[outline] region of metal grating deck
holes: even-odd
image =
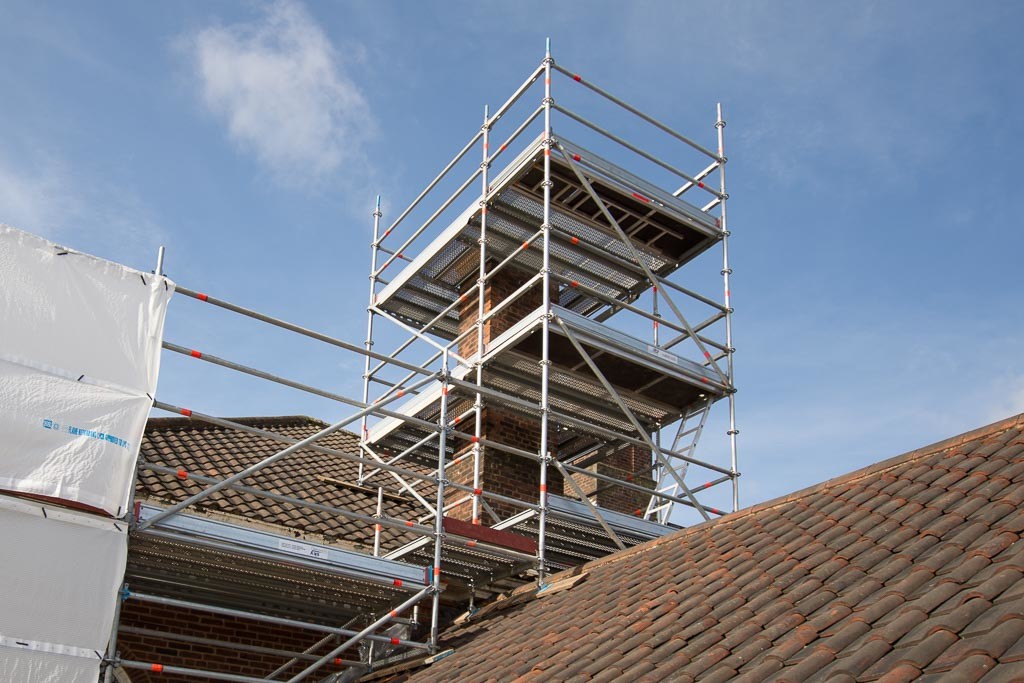
[[[723,235],[715,218],[565,139],[559,140],[588,176],[594,188],[655,275],[666,276],[713,245]],[[621,302],[631,302],[650,286],[643,274],[570,167],[560,153],[552,153],[551,265],[559,274]],[[376,305],[400,319],[418,327],[425,325],[459,297],[466,282],[477,277],[481,197],[457,218],[380,292]],[[526,272],[539,272],[542,254],[538,244],[521,251],[522,244],[537,232],[542,222],[543,194],[543,148],[539,138],[493,180],[488,204],[487,233],[488,257],[497,261],[516,253],[511,264]],[[612,312],[609,303],[581,290],[563,288],[556,303],[570,311],[593,317]],[[449,340],[458,334],[458,312],[452,311],[427,331]]]
[[[326,546],[251,527],[192,515],[179,514],[132,536],[126,579],[135,591],[270,614],[337,625],[339,618],[385,609],[427,585],[428,568],[380,558],[334,546]],[[159,507],[143,504],[139,519],[145,519],[161,511]],[[395,588],[395,579],[401,582],[402,588]]]
[[[688,407],[710,395],[717,400],[729,391],[708,368],[562,308],[553,306],[554,317],[570,329],[642,424],[652,429],[658,424],[669,425],[681,417]],[[632,436],[635,432],[632,425],[585,365],[558,325],[551,325],[550,352],[552,363],[550,377],[550,402],[553,410],[619,434]],[[483,357],[485,386],[538,405],[540,400],[539,332],[544,309],[538,308],[490,343]],[[369,442],[377,448],[394,454],[404,450],[428,434],[422,428],[396,418],[384,418],[369,430]],[[437,421],[441,388],[436,383],[397,408],[398,412],[429,421]],[[559,444],[577,443],[580,452],[593,448],[594,438],[576,439],[581,436],[599,437],[601,432],[562,420],[555,414],[551,419],[559,427]],[[472,400],[461,390],[452,391],[451,414],[458,414],[470,406]],[[428,464],[436,459],[436,445],[426,445],[418,456]],[[461,367],[452,373],[456,379],[471,378],[471,370]],[[534,417],[540,413],[521,406],[508,407]],[[559,448],[559,459],[570,459],[578,454]]]
[[[548,494],[549,515],[546,531],[546,560],[551,571],[560,571],[613,553],[619,550],[582,502],[554,494]],[[529,580],[528,572],[533,568],[532,563],[519,561],[496,553],[476,552],[446,544],[443,548],[443,562],[446,580],[460,586],[472,586],[477,590],[490,588],[504,590]],[[628,548],[676,531],[678,527],[664,525],[601,508],[601,514]],[[538,536],[538,520],[536,511],[527,510],[498,524],[493,528],[515,532],[534,539]],[[432,562],[432,543],[427,539],[419,539],[389,554],[413,562]]]

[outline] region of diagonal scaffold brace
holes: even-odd
[[[560,327],[566,337],[614,401],[619,407],[659,462],[670,474],[696,509],[706,521],[711,518],[703,506],[698,501],[690,489],[672,467],[668,459],[661,451],[620,396],[614,387],[607,379],[590,356],[565,324],[556,317],[555,321]]]

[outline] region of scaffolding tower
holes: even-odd
[[[121,598],[317,631],[325,637],[289,661],[305,664],[299,673],[280,679],[288,665],[263,678],[123,659],[118,653],[116,624],[107,655],[106,682],[118,666],[224,681],[289,680],[339,680],[343,673],[322,677],[325,664],[345,665],[351,676],[407,659],[436,657],[443,610],[473,610],[474,602],[533,581],[543,591],[551,574],[669,533],[684,511],[699,521],[727,513],[707,503],[708,494],[730,486],[731,510],[739,506],[724,140],[721,105],[716,111],[717,148],[703,146],[553,61],[549,47],[542,62],[478,130],[448,164],[386,228],[379,196],[374,210],[365,342],[353,343],[178,285],[177,292],[198,301],[332,346],[364,360],[361,398],[350,397],[167,341],[163,349],[350,406],[354,412],[302,440],[155,399],[154,408],[279,442],[280,451],[228,477],[212,477],[140,460],[139,471],[178,476],[204,488],[170,506],[137,503],[129,515],[133,553]],[[281,534],[189,513],[189,509],[225,489],[330,513],[373,529],[373,554],[305,542],[293,545]],[[247,479],[305,448],[359,465],[354,485],[378,493],[377,514],[369,515],[254,487]],[[552,79],[564,76],[566,83],[630,115],[673,161],[666,161],[555,101]],[[708,263],[699,256],[720,247],[721,300],[670,279]],[[500,458],[530,468],[531,495],[514,494],[486,479],[488,458]],[[727,403],[727,437],[707,456],[697,449],[713,405]],[[630,510],[601,506],[597,489],[626,491],[640,505]],[[358,453],[326,445],[328,437],[347,429],[358,429]],[[409,503],[420,514],[392,517],[384,506],[385,490]],[[629,450],[638,471],[612,471],[599,465]],[[493,425],[499,418],[532,435],[527,442],[505,438]],[[463,182],[454,171],[470,163],[475,149],[481,161]],[[384,339],[402,338],[389,354],[374,349]],[[587,148],[564,134],[590,136]],[[386,541],[387,531],[402,532],[402,542]],[[699,158],[694,174],[678,168]],[[526,108],[525,116],[513,125],[511,114]],[[651,331],[646,339],[635,334],[641,324]]]

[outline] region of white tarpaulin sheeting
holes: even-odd
[[[165,312],[174,288],[169,280],[66,249],[33,235],[0,224],[0,468],[0,489],[51,496],[96,507],[116,516],[124,513],[142,433],[156,387]]]
[[[4,548],[0,574],[0,680],[39,683],[96,683],[113,624],[115,604],[126,562],[127,537],[124,525],[113,520],[54,507],[45,507],[26,501],[0,495],[0,547]]]

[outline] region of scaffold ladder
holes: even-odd
[[[689,458],[693,457],[713,401],[708,398],[690,407],[681,420],[675,436],[671,450]],[[674,496],[679,495],[679,482],[667,468],[672,467],[680,480],[684,478],[689,464],[685,459],[669,458],[668,464],[658,466],[657,492]],[[645,512],[644,519],[666,524],[672,510],[673,500],[652,496]]]

